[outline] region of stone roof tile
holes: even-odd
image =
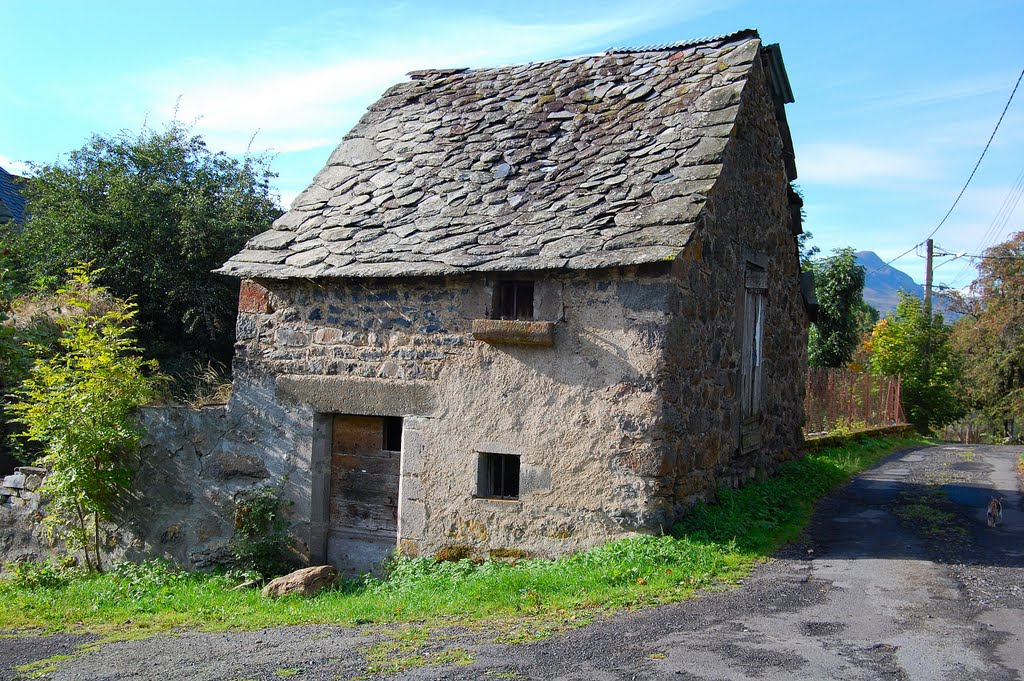
[[[412,276],[560,268],[589,269],[671,260],[685,247],[721,169],[751,65],[760,53],[757,32],[745,31],[715,39],[500,68],[428,70],[411,73],[412,80],[392,86],[332,152],[326,166],[270,230],[253,238],[219,270],[232,275],[255,278]]]

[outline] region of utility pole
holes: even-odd
[[[926,272],[924,290],[924,297],[923,308],[925,316],[930,326],[932,317],[932,291],[933,269],[933,254],[934,246],[933,239],[929,238],[926,243]]]
[[[926,331],[923,362],[923,372],[926,380],[928,380],[929,370],[930,351],[932,328],[932,295],[933,263],[933,241],[930,237],[926,243],[926,274],[923,310],[926,322]]]

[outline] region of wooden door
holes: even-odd
[[[400,451],[385,449],[385,429],[393,425],[384,417],[336,415],[333,419],[327,560],[348,577],[368,572],[379,572],[380,563],[390,556],[397,544],[397,518],[399,491]],[[388,442],[388,446],[398,449],[400,444]]]

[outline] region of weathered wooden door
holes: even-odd
[[[399,491],[401,419],[397,419],[399,437],[394,436],[396,419],[380,417],[337,415],[333,417],[327,560],[347,576],[378,571],[381,562],[389,556],[397,545],[397,518]]]

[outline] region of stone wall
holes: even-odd
[[[13,473],[4,477],[0,483],[0,560],[37,560],[48,555],[48,545],[43,536],[41,524],[44,509],[38,490],[46,470],[32,467],[17,467]]]
[[[667,324],[668,266],[537,276],[535,305],[539,319],[556,322],[552,347],[484,343],[472,337],[472,321],[489,317],[494,281],[481,275],[445,279],[271,283],[262,297],[248,286],[250,301],[239,317],[232,410],[274,411],[281,419],[279,432],[291,438],[287,448],[265,439],[260,444],[287,456],[275,465],[288,471],[297,517],[307,522],[296,527],[314,559],[320,552],[329,520],[323,507],[327,455],[321,450],[326,417],[333,413],[404,417],[399,521],[403,550],[430,553],[457,543],[480,553],[518,551],[549,556],[588,547],[625,532],[657,529],[667,518],[650,503],[664,473],[663,451],[652,439],[661,408],[654,378],[662,360]],[[518,501],[477,498],[477,465],[481,451],[520,456],[522,483]]]
[[[758,474],[770,474],[780,462],[797,455],[801,450],[807,323],[799,283],[799,258],[791,227],[783,149],[764,73],[756,63],[742,93],[739,115],[726,149],[722,172],[707,200],[703,222],[674,268],[673,318],[666,364],[664,438],[671,450],[674,476],[671,499],[677,516],[695,501],[711,498],[719,486],[735,487]],[[762,264],[767,275],[761,392],[760,446],[745,454],[741,445],[740,379],[745,267],[752,260]]]
[[[139,416],[144,433],[139,453],[129,462],[134,474],[132,483],[117,505],[112,521],[103,528],[110,560],[138,560],[160,556],[192,570],[229,563],[231,555],[228,546],[233,533],[235,500],[257,487],[282,481],[286,471],[273,465],[282,458],[259,456],[265,449],[257,444],[265,434],[262,422],[242,424],[224,407],[208,407],[196,410],[178,406],[145,407]],[[51,544],[41,523],[47,507],[37,491],[44,473],[43,469],[19,468],[14,475],[6,476],[0,489],[0,560],[38,560],[63,554],[63,546]]]

